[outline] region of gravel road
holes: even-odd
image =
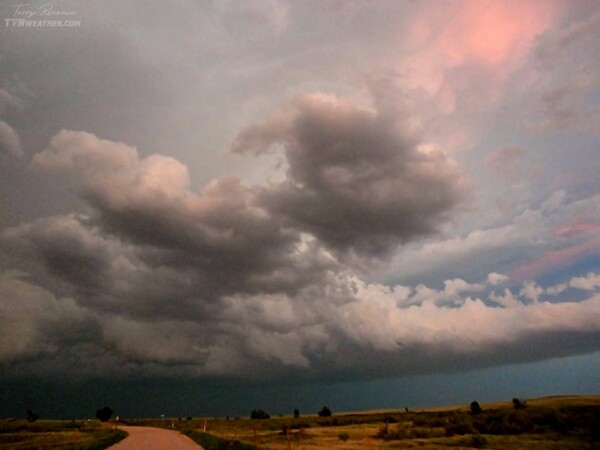
[[[174,430],[161,429],[157,428],[147,427],[120,426],[119,428],[129,433],[129,436],[120,442],[108,448],[107,450],[201,450],[202,448],[187,437]]]

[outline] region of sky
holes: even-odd
[[[275,1],[43,1],[2,2],[0,9],[0,415],[15,416],[30,408],[45,417],[85,417],[106,403],[129,416],[247,415],[254,407],[273,412],[317,411],[326,403],[334,411],[433,405],[568,393],[600,393],[600,10],[595,0],[557,0]]]

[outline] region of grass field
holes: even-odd
[[[529,400],[524,408],[516,410],[512,401],[481,405],[483,411],[478,414],[471,413],[469,404],[456,406],[424,409],[407,412],[390,410],[359,413],[335,414],[331,417],[303,416],[299,418],[279,417],[263,420],[237,419],[233,420],[217,419],[207,419],[207,433],[229,442],[217,441],[204,447],[208,450],[235,448],[231,441],[239,441],[244,444],[256,445],[259,449],[282,450],[296,450],[339,449],[349,450],[372,449],[470,449],[475,448],[498,449],[578,450],[583,449],[600,449],[600,396],[564,396]],[[172,427],[197,433],[203,429],[205,419],[180,420],[171,419],[160,421],[137,421],[138,424]],[[210,437],[204,436],[205,442],[210,442]],[[254,447],[239,446],[246,449]]]
[[[342,450],[383,449],[468,449],[479,448],[503,450],[508,449],[563,450],[600,449],[600,396],[562,396],[528,400],[524,408],[516,409],[512,401],[482,404],[482,412],[472,413],[469,404],[409,411],[399,410],[387,410],[336,414],[323,418],[312,415],[298,417],[276,417],[264,420],[185,418],[125,420],[122,424],[153,426],[178,429],[204,446],[206,450],[250,450],[258,448],[264,450],[301,450],[338,449]],[[0,449],[23,450],[69,449],[86,450],[103,449],[123,438],[125,433],[104,426],[97,421],[54,421],[42,420],[32,423],[22,421],[0,421]],[[205,422],[207,433],[203,433]]]
[[[0,421],[0,450],[48,450],[52,449],[63,450],[101,450],[123,439],[128,434],[121,430],[115,430],[103,425],[98,421],[75,421],[41,420],[31,423],[24,420],[16,420],[14,421]]]

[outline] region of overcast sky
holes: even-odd
[[[0,12],[0,377],[18,392],[42,385],[79,386],[94,378],[106,393],[141,380],[151,386],[165,386],[164,399],[190,385],[219,386],[230,404],[247,407],[247,395],[265,384],[262,408],[280,408],[281,396],[272,386],[303,385],[303,398],[318,397],[328,382],[363,394],[340,401],[350,410],[370,406],[393,385],[376,380],[435,385],[441,402],[458,400],[444,395],[461,372],[496,377],[521,363],[521,392],[541,394],[534,384],[572,391],[576,385],[598,392],[600,375],[600,12],[597,0],[553,1],[278,1],[78,2],[3,2]],[[34,400],[3,390],[6,414]],[[216,395],[202,397],[207,414],[230,411]],[[502,389],[492,386],[478,394],[489,399],[511,389],[506,379]],[[61,26],[27,26],[22,20],[65,20]],[[434,404],[435,397],[410,397],[405,402]],[[580,371],[565,377],[564,360]],[[132,415],[148,412],[130,405]]]

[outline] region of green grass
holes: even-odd
[[[11,421],[0,421],[0,450],[48,450],[52,449],[63,450],[102,450],[118,442],[126,437],[127,433],[122,430],[114,430],[102,425],[97,421],[68,421],[42,420],[32,423],[23,420]]]
[[[194,430],[186,430],[182,432],[189,437],[195,442],[200,445],[206,450],[258,450],[255,446],[250,444],[241,442],[237,440],[232,440],[224,439],[211,435],[211,434]]]

